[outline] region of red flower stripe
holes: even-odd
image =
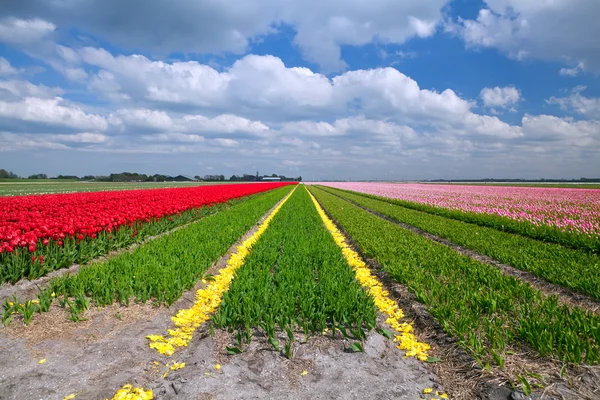
[[[13,252],[16,247],[26,247],[30,252],[34,252],[41,238],[43,244],[48,244],[48,240],[60,241],[66,237],[76,237],[81,240],[85,237],[95,237],[98,232],[105,231],[109,232],[123,225],[130,225],[137,221],[148,222],[165,216],[177,214],[184,211],[249,195],[291,184],[287,182],[273,183],[233,184],[177,188],[117,191],[6,197],[0,197],[0,252]]]

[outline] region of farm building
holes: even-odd
[[[279,177],[264,177],[263,176],[262,181],[281,181],[281,178]]]
[[[168,176],[165,181],[170,182],[174,181],[177,182],[196,181],[198,180],[193,177],[192,177],[185,175],[178,175],[174,177]]]

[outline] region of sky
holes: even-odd
[[[301,176],[306,180],[397,180],[515,178],[561,178],[600,177],[600,29],[600,0],[237,0],[3,0],[0,9],[0,167],[24,176],[32,174],[105,175],[120,171],[189,175],[257,173]]]

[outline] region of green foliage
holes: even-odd
[[[38,296],[40,304],[52,297],[53,292],[59,300],[59,304],[70,312],[72,321],[78,321],[82,312],[89,308],[92,301],[99,306],[109,305],[116,301],[126,306],[133,300],[143,303],[153,299],[157,305],[165,304],[170,305],[180,297],[183,292],[192,288],[210,266],[230,248],[232,244],[249,229],[293,187],[289,186],[264,193],[235,200],[235,205],[221,209],[221,211],[179,230],[166,235],[137,248],[133,251],[124,253],[102,262],[92,264],[80,270],[77,275],[68,275],[52,279]]]
[[[329,327],[334,332],[336,327],[348,336],[356,340],[364,339],[367,331],[375,327],[376,313],[373,301],[356,280],[353,271],[346,261],[340,249],[324,226],[305,188],[301,186],[280,210],[246,259],[244,265],[238,270],[229,290],[224,296],[219,310],[212,320],[214,327],[231,329],[239,335],[245,335],[248,343],[251,329],[258,329],[264,333],[268,341],[277,352],[280,348],[278,333],[288,336],[282,351],[287,358],[292,357],[292,344],[295,340],[294,330],[298,329],[307,334],[319,334]]]
[[[419,228],[425,231],[449,240],[454,243],[493,258],[522,270],[528,271],[550,282],[564,286],[600,300],[600,256],[582,251],[571,249],[552,243],[547,243],[517,235],[411,209],[384,201],[346,191],[329,188],[322,189],[347,199],[399,221]]]
[[[570,248],[577,249],[596,254],[600,254],[600,236],[596,235],[590,235],[581,233],[565,232],[560,228],[546,225],[535,225],[527,221],[520,221],[498,215],[488,214],[480,214],[450,209],[396,199],[391,199],[364,193],[360,193],[361,196],[384,201],[390,204],[399,205],[403,207],[468,223],[491,228],[501,231],[515,234],[546,242],[559,244]],[[358,194],[355,192],[336,189],[336,193],[340,191],[352,194]]]
[[[394,279],[408,287],[416,296],[419,301],[427,305],[430,311],[448,333],[458,338],[461,345],[470,351],[483,367],[487,364],[502,365],[504,355],[508,348],[533,348],[542,356],[556,357],[567,362],[594,364],[600,363],[600,317],[592,313],[558,304],[557,297],[547,297],[529,285],[504,274],[498,269],[459,254],[450,248],[432,241],[358,208],[318,188],[310,188],[314,195],[357,243],[368,257],[374,257]]]

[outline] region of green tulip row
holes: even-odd
[[[462,255],[452,249],[369,213],[316,187],[311,187],[311,191],[331,215],[358,244],[367,257],[376,259],[392,278],[405,285],[415,294],[419,302],[423,302],[448,333],[459,339],[460,344],[470,351],[483,366],[495,364],[503,368],[505,357],[509,352],[522,351],[534,351],[541,355],[579,364],[598,364],[600,360],[600,316],[580,309],[559,305],[556,296],[548,297],[526,283],[504,274],[498,269]]]
[[[360,193],[360,195],[365,197],[384,201],[388,203],[423,212],[433,215],[440,216],[484,227],[492,228],[497,230],[531,238],[539,241],[558,244],[563,246],[588,252],[594,254],[600,254],[600,236],[581,233],[565,232],[560,228],[544,225],[535,225],[527,221],[519,221],[510,218],[492,214],[481,214],[432,206],[425,204],[383,197],[365,193]],[[336,190],[355,194],[356,192],[338,189]]]
[[[303,184],[292,196],[275,217],[267,230],[254,247],[239,270],[212,321],[215,327],[232,329],[237,339],[236,345],[228,349],[237,353],[244,342],[249,343],[257,330],[266,336],[275,349],[279,351],[279,340],[276,333],[277,327],[282,335],[287,335],[282,350],[285,356],[290,357],[295,331],[300,330],[307,336],[330,330],[332,335],[338,332],[350,339],[360,340],[365,338],[366,332],[375,327],[377,313],[372,299],[356,280],[354,272],[345,259],[341,251],[323,224]],[[355,346],[360,349],[358,341]]]
[[[319,187],[328,192],[344,198],[396,220],[413,226],[462,246],[490,257],[521,270],[528,271],[545,280],[568,288],[596,299],[600,299],[600,256],[583,251],[571,249],[552,243],[545,243],[529,238],[436,215],[431,214],[356,193],[327,187]]]
[[[103,262],[95,263],[83,268],[75,275],[69,275],[52,279],[45,288],[41,290],[37,300],[24,303],[39,312],[47,311],[54,297],[58,300],[59,304],[70,312],[70,318],[75,321],[81,319],[81,313],[89,307],[92,301],[96,306],[105,306],[117,301],[126,306],[132,301],[144,303],[151,300],[157,305],[170,305],[180,297],[184,291],[191,289],[210,266],[220,257],[271,208],[294,187],[288,186],[235,200],[231,206],[219,208],[221,211],[188,226],[152,241],[129,252],[122,253]],[[4,302],[2,322],[7,325],[14,313],[22,314],[25,309],[18,299],[8,300]],[[31,318],[27,318],[24,322],[28,323]]]

